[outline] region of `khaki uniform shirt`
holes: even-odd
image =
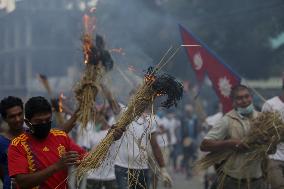
[[[238,139],[242,140],[248,133],[250,129],[250,119],[257,117],[258,112],[254,111],[252,118],[244,117],[237,113],[234,109],[226,114],[223,118],[218,121],[205,137],[205,139],[215,140]],[[253,160],[252,162],[245,166],[244,167],[244,162],[248,159],[246,153],[241,153],[241,152],[227,159],[224,165],[223,172],[228,175],[232,177],[237,179],[254,178],[258,178],[262,176],[261,161],[257,160]]]

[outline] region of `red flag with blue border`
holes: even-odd
[[[185,44],[185,47],[186,53],[190,61],[192,67],[196,75],[197,81],[201,84],[205,78],[206,66],[204,63],[202,58],[200,57],[203,56],[203,58],[206,54],[202,48],[201,45],[196,38],[189,34],[184,27],[180,26],[180,30],[183,43],[184,46]],[[190,46],[186,46],[187,45],[192,45]]]
[[[190,32],[180,25],[180,30],[182,38],[183,45],[189,45],[184,47],[185,49],[191,64],[195,72],[198,81],[200,82],[204,80],[206,74],[210,80],[217,95],[223,107],[223,112],[229,112],[232,108],[232,102],[230,98],[230,94],[233,87],[241,83],[241,77],[235,72],[209,48],[191,32]],[[201,46],[194,46],[199,45]]]

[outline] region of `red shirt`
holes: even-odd
[[[25,133],[14,139],[9,147],[8,152],[8,163],[9,173],[10,177],[14,176],[18,174],[23,174],[32,173],[37,171],[42,170],[51,165],[57,162],[63,154],[67,151],[77,151],[81,156],[86,152],[71,140],[65,132],[56,129],[52,129],[49,134],[47,138],[42,141],[37,140],[29,134]],[[54,174],[45,181],[40,186],[41,189],[63,189],[68,188],[67,183],[67,178],[68,174],[67,169],[61,171]]]

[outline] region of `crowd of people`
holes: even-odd
[[[43,97],[31,97],[24,105],[20,98],[12,96],[3,98],[0,105],[1,115],[0,154],[1,178],[4,189],[13,188],[76,188],[78,184],[71,178],[75,168],[88,152],[95,149],[100,142],[110,131],[114,130],[116,140],[112,145],[105,160],[99,168],[88,173],[80,184],[80,188],[103,188],[107,189],[148,188],[156,189],[160,184],[167,188],[175,185],[171,177],[171,173],[184,175],[184,179],[189,180],[197,174],[194,169],[194,164],[201,155],[201,151],[208,152],[216,152],[229,149],[239,152],[229,164],[225,161],[215,165],[213,174],[205,173],[204,180],[204,188],[238,189],[249,188],[254,189],[269,188],[273,189],[284,188],[284,154],[283,143],[278,144],[277,149],[269,151],[268,173],[263,170],[263,162],[257,160],[252,162],[245,170],[240,170],[239,166],[245,160],[250,147],[242,139],[249,133],[252,119],[257,117],[259,112],[254,109],[252,93],[249,88],[243,85],[237,85],[231,92],[231,97],[233,104],[233,109],[224,115],[220,107],[213,116],[203,117],[196,109],[196,105],[190,101],[184,103],[178,111],[174,109],[167,110],[159,109],[153,113],[151,109],[146,110],[140,118],[132,122],[125,130],[116,128],[115,125],[120,115],[127,107],[121,103],[119,103],[108,93],[107,97],[108,103],[98,106],[94,118],[95,122],[90,121],[85,130],[81,130],[80,123],[76,123],[76,110],[63,112],[66,118],[65,122],[61,124],[56,123],[56,119],[53,113],[55,105]],[[279,112],[284,120],[284,93],[265,101],[261,111]],[[222,165],[222,170],[218,169]]]

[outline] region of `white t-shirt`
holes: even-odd
[[[180,120],[179,120],[175,118],[170,118],[172,119],[168,119],[168,126],[167,126],[169,130],[170,134],[170,140],[172,141],[168,142],[172,145],[176,144],[177,142],[176,129],[180,127],[181,125],[181,124]]]
[[[108,124],[111,126],[116,123],[115,116],[111,116],[108,121]]]
[[[142,116],[136,121],[132,122],[124,133],[120,140],[116,141],[116,149],[119,148],[118,153],[116,157],[115,164],[121,167],[132,169],[148,169],[148,155],[147,150],[151,147],[150,142],[150,137],[152,133],[156,131],[156,123],[153,118],[150,118],[150,116]]]
[[[155,120],[157,124],[157,136],[156,134],[157,143],[158,143],[160,147],[167,147],[169,143],[168,141],[168,137],[167,135],[169,122],[168,118],[164,117],[163,118],[159,118],[157,115],[155,118]],[[159,127],[164,127],[162,128],[166,131],[163,133],[158,133],[162,131],[163,130]]]
[[[79,146],[89,149],[91,149],[92,146],[91,146],[89,142],[90,138],[92,138],[92,133],[96,132],[94,122],[88,122],[86,128],[81,130],[81,125],[78,129],[77,134],[77,139],[76,141]]]
[[[77,144],[88,149],[91,149],[97,146],[101,140],[105,137],[108,131],[106,130],[97,132],[93,122],[88,122],[88,123],[85,130],[79,130],[78,133],[77,140]],[[115,145],[111,145],[111,147],[107,156],[107,158],[99,168],[88,173],[88,179],[105,180],[114,180],[115,178],[114,170],[115,152]]]
[[[263,106],[262,109],[263,112],[275,112],[273,111],[279,112],[281,116],[283,121],[284,121],[284,104],[278,96],[276,96],[266,101]],[[271,160],[272,159],[277,160],[284,161],[284,143],[282,142],[277,145],[277,150],[275,154],[269,156]]]
[[[223,113],[222,112],[218,112],[215,114],[207,117],[205,121],[206,121],[206,122],[209,126],[213,126],[223,117]]]
[[[113,180],[115,179],[114,164],[116,151],[115,149],[115,145],[111,145],[110,149],[108,153],[107,157],[100,167],[97,169],[88,173],[88,179],[104,180]],[[89,143],[92,148],[96,148],[96,147],[102,140],[107,135],[108,131],[109,130],[104,130],[102,131],[96,132],[92,132],[91,137],[89,140]]]

